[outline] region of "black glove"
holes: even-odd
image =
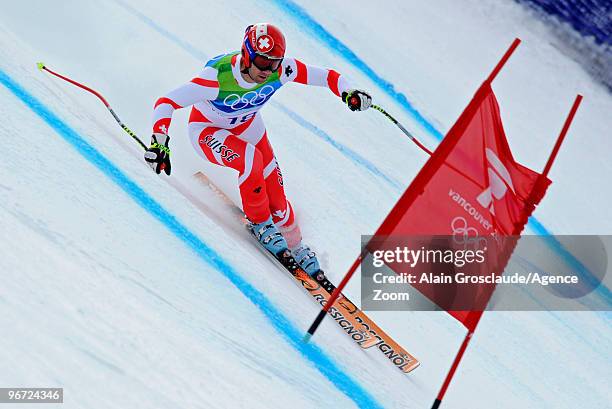
[[[367,109],[371,106],[372,102],[371,96],[366,92],[362,90],[353,89],[342,93],[342,99],[352,111],[363,111]]]
[[[161,133],[154,133],[151,138],[151,146],[145,151],[144,156],[145,160],[157,174],[160,174],[162,170],[168,175],[171,173],[170,150],[168,146],[170,137],[168,135]]]

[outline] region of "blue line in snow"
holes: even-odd
[[[302,332],[285,316],[273,304],[266,296],[241,277],[239,273],[218,254],[199,238],[115,165],[97,150],[78,133],[4,72],[0,69],[0,82],[55,131],[80,154],[114,182],[129,196],[153,217],[158,220],[191,249],[204,261],[220,272],[227,278],[264,314],[275,329],[343,393],[361,407],[374,408],[382,407],[369,393],[346,373],[315,344],[302,342]]]
[[[350,63],[370,79],[395,101],[427,131],[437,139],[442,140],[444,135],[410,103],[404,94],[396,90],[394,85],[374,71],[368,64],[356,55],[353,51],[319,23],[303,8],[291,0],[269,0],[296,21],[302,27],[329,48]],[[582,266],[582,263],[556,240],[545,240],[570,266]],[[528,225],[536,233],[543,236],[552,236],[552,233],[533,215],[529,220]],[[600,286],[605,296],[610,301],[612,294],[606,286]]]
[[[419,123],[435,137],[439,140],[443,139],[443,134],[439,131],[410,104],[405,95],[397,91],[391,83],[381,77],[349,48],[317,22],[300,6],[289,0],[270,0],[294,18],[305,24],[316,37],[321,39],[334,51],[339,52],[341,56],[360,70],[379,86],[408,112]],[[404,187],[401,183],[384,173],[371,162],[346,146],[335,140],[327,133],[298,114],[281,104],[270,101],[273,105],[282,111],[298,124],[311,132],[336,149],[344,156],[355,163],[362,166],[372,174],[382,178],[399,191],[403,192]],[[119,5],[161,34],[167,37],[193,56],[203,61],[208,59],[207,55],[191,44],[165,29],[148,17],[120,0],[113,0]],[[589,270],[556,240],[552,239],[545,240],[548,245],[564,258],[570,266],[582,266],[584,272]],[[553,236],[533,215],[529,220],[528,225],[536,234],[543,236]],[[598,286],[608,303],[612,298],[612,292],[605,286]]]
[[[405,95],[397,90],[393,84],[379,75],[364,61],[360,58],[347,46],[327,30],[311,16],[301,6],[290,0],[269,0],[300,23],[300,27],[304,28],[329,47],[334,52],[341,56],[373,81],[377,85],[406,110],[422,127],[439,140],[443,138],[442,133],[429,121],[410,103]]]
[[[167,30],[145,15],[140,12],[121,0],[115,0],[115,2],[136,16],[142,21],[153,28],[167,38],[178,45],[192,55],[203,62],[209,59],[207,56],[194,46],[188,42],[183,40],[171,32]]]
[[[578,259],[563,246],[554,235],[549,235],[545,233],[546,231],[539,221],[532,217],[531,220],[533,229],[549,247],[556,251],[574,271],[581,272],[580,279],[586,285],[593,287],[602,297],[604,301],[608,306],[612,305],[612,291],[603,283],[604,277],[600,279],[592,272]]]
[[[314,124],[308,121],[294,111],[284,105],[274,101],[270,101],[270,104],[279,109],[301,126],[310,131],[324,141],[332,146],[344,156],[351,160],[353,162],[363,167],[374,175],[383,179],[397,190],[401,192],[406,188],[397,180],[385,174],[372,163],[347,146],[338,141],[333,138],[326,132]]]

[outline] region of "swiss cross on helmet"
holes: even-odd
[[[244,65],[248,68],[258,55],[266,58],[270,60],[282,60],[284,56],[286,47],[284,36],[278,27],[268,23],[258,23],[247,27],[244,38],[241,52]]]

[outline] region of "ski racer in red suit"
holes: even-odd
[[[316,255],[302,242],[301,235],[292,207],[285,195],[281,171],[268,138],[266,129],[259,111],[277,90],[288,82],[327,87],[353,111],[363,111],[371,106],[371,97],[365,91],[352,89],[346,79],[335,71],[308,65],[294,58],[285,57],[285,38],[280,29],[271,24],[261,23],[247,27],[240,52],[234,52],[213,57],[195,78],[158,99],[154,107],[152,144],[145,154],[145,159],[158,174],[162,171],[169,175],[171,170],[168,130],[174,110],[192,105],[188,128],[191,142],[202,159],[234,169],[238,172],[238,182],[244,212],[251,223],[255,236],[267,250],[278,256],[287,255],[288,249],[301,267],[312,276],[322,273]]]

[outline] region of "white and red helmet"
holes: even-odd
[[[244,38],[241,51],[243,60],[245,67],[249,68],[253,61],[258,55],[271,60],[281,60],[284,58],[286,46],[284,35],[278,27],[268,23],[258,23],[247,27]]]

